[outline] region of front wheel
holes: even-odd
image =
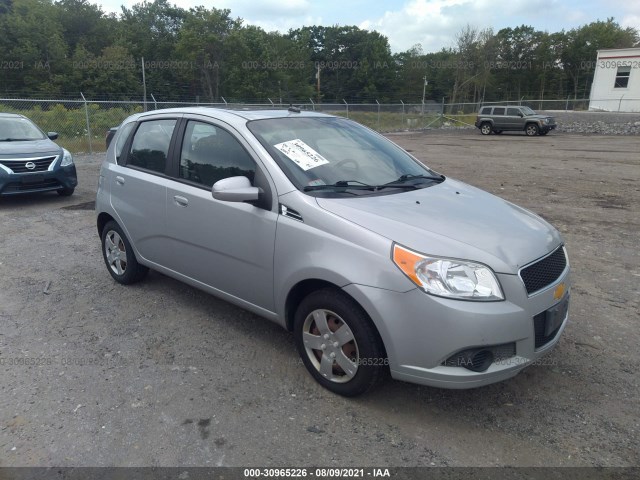
[[[70,196],[74,193],[74,188],[65,188],[57,190],[58,195],[63,197]]]
[[[492,127],[490,123],[488,122],[483,122],[480,127],[480,131],[482,135],[490,135],[492,131]]]
[[[340,290],[331,288],[327,288],[312,293],[303,300],[296,311],[294,322],[294,331],[296,346],[305,366],[310,373],[322,386],[335,393],[345,396],[356,396],[372,389],[384,381],[388,373],[388,362],[381,339],[367,315],[358,304]]]
[[[526,135],[530,136],[534,136],[538,135],[539,131],[539,126],[533,123],[531,123],[526,125],[525,130]]]
[[[112,277],[118,282],[125,285],[137,282],[143,279],[148,272],[148,268],[138,263],[132,248],[129,242],[121,228],[116,222],[110,221],[105,226],[102,233],[102,251],[104,260],[108,270]]]

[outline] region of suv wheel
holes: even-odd
[[[303,300],[296,311],[294,322],[294,333],[296,346],[306,368],[319,383],[330,391],[345,396],[356,396],[373,388],[384,381],[388,373],[388,362],[381,339],[366,314],[356,302],[339,290],[331,288],[327,288],[312,293]]]
[[[148,271],[148,268],[139,264],[136,259],[132,248],[121,228],[116,222],[110,221],[105,226],[102,233],[102,251],[104,260],[108,270],[112,277],[118,282],[122,284],[130,284],[142,280]]]
[[[534,136],[538,135],[539,131],[539,126],[533,123],[530,123],[526,125],[525,129],[526,135],[530,136]]]
[[[492,131],[492,127],[490,123],[488,122],[483,122],[480,127],[480,130],[481,134],[486,135],[490,135]]]

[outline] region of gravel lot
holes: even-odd
[[[76,157],[81,185],[70,199],[51,194],[0,200],[0,466],[394,466],[636,466],[640,463],[639,351],[640,287],[640,136],[591,136],[555,134],[530,139],[521,134],[482,137],[476,130],[391,135],[392,139],[438,170],[511,200],[542,215],[564,233],[573,270],[571,321],[554,353],[541,365],[530,367],[512,380],[476,390],[449,391],[390,381],[383,389],[353,400],[332,395],[314,382],[299,361],[291,335],[271,323],[153,271],[143,283],[127,288],[114,283],[103,265],[92,207],[101,155]]]

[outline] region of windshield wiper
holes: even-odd
[[[355,180],[347,180],[345,181],[339,181],[333,184],[306,186],[302,189],[305,191],[326,190],[335,189],[349,189],[362,190],[377,191],[383,189],[390,188],[413,189],[420,188],[415,185],[397,183],[392,183],[381,185],[371,185]]]
[[[375,186],[369,185],[365,183],[355,180],[342,180],[333,184],[313,185],[308,185],[303,188],[304,191],[329,190],[334,189],[344,189],[348,188],[350,189],[371,190],[375,190]]]
[[[29,141],[33,139],[25,138],[3,138],[5,139],[0,139],[0,141],[5,141],[9,142],[14,141]]]
[[[430,180],[435,181],[439,183],[444,181],[445,177],[442,175],[437,176],[433,175],[424,175],[404,174],[394,181],[388,183],[384,186],[395,186],[400,185],[412,180]]]

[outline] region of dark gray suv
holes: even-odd
[[[486,106],[481,108],[476,119],[475,125],[483,135],[489,135],[492,133],[500,134],[504,131],[524,131],[528,136],[545,135],[552,130],[556,128],[557,124],[553,117],[537,113],[527,106]]]

